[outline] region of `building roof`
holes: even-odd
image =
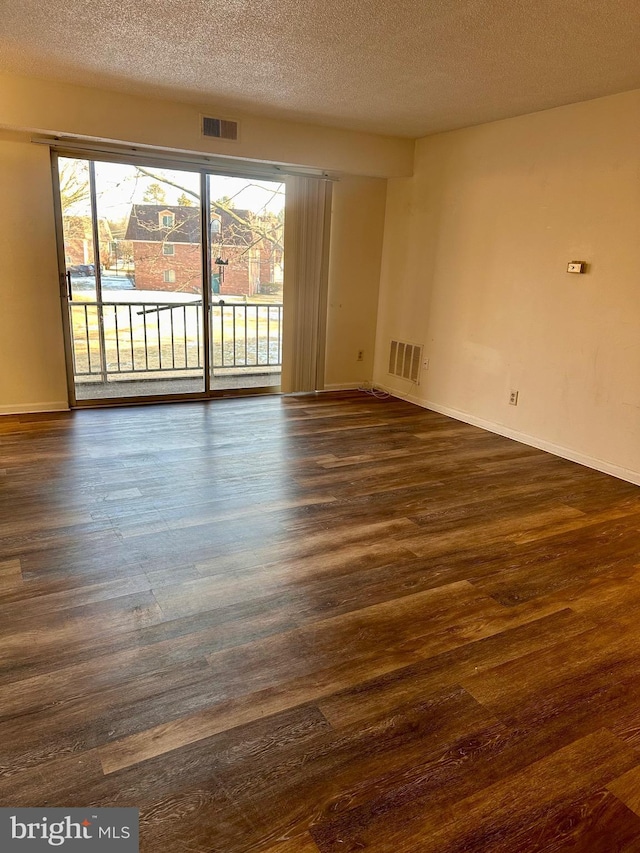
[[[153,204],[133,204],[131,210],[125,236],[127,240],[147,242],[193,243],[200,243],[201,233],[200,208],[196,206],[188,206]],[[250,211],[241,209],[235,210],[231,213],[216,206],[214,201],[213,206],[221,225],[220,234],[214,235],[216,244],[246,246],[253,242],[253,231],[248,223],[252,215]],[[174,216],[174,226],[161,226],[161,216],[165,212]]]
[[[127,240],[151,242],[200,243],[200,207],[177,206],[158,204],[133,204],[131,210],[125,236]],[[172,214],[174,218],[174,225],[170,227],[161,226],[161,217],[163,213]]]

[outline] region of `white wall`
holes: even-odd
[[[386,191],[386,181],[376,178],[345,176],[333,185],[332,228],[329,263],[329,280],[325,377],[325,389],[355,388],[372,378],[382,246],[383,240]],[[364,352],[362,361],[357,360],[359,351]]]
[[[640,482],[640,90],[420,140],[417,145],[414,178],[389,180],[374,379],[379,384],[417,402]],[[423,344],[430,362],[417,387],[386,373],[390,338]],[[587,275],[566,274],[568,260],[588,261]],[[508,406],[509,389],[519,390],[519,406]]]
[[[240,121],[240,134],[237,142],[204,138],[200,132],[201,115],[217,115],[216,102],[198,105],[131,95],[52,81],[0,73],[0,128],[76,136],[96,140],[157,147],[175,151],[237,157],[315,167],[355,174],[383,177],[412,173],[414,140],[246,115],[234,115]]]
[[[16,135],[5,134],[0,137],[0,185],[2,189],[2,202],[0,206],[0,414],[28,411],[47,411],[67,408],[67,393],[57,267],[50,165],[48,148],[34,145]]]

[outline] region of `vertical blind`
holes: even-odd
[[[322,390],[324,383],[324,371],[328,278],[328,259],[331,213],[331,182],[317,178],[296,176],[286,178],[284,302],[284,328],[282,390],[286,392],[304,392]]]

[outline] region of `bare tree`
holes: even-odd
[[[271,243],[274,249],[283,250],[284,221],[280,218],[275,223],[272,214],[249,214],[244,216],[234,209],[232,197],[225,197],[211,202],[211,214],[219,214],[223,212],[242,229],[253,231],[256,243],[263,239]],[[151,179],[155,182],[181,190],[182,195],[200,202],[200,193],[193,190],[156,172],[141,166],[135,166],[139,174]],[[272,199],[279,195],[284,195],[284,184],[279,184],[271,193],[270,197],[262,207],[264,211]],[[249,182],[243,189],[258,186]]]
[[[61,158],[59,162],[59,176],[60,196],[63,215],[75,207],[82,206],[89,203],[90,197],[89,172],[88,162],[84,160]]]

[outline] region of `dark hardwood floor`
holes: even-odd
[[[236,400],[0,418],[0,806],[129,805],[141,808],[141,850],[150,853],[348,853],[427,853],[640,852],[640,488],[403,402],[347,394]]]

